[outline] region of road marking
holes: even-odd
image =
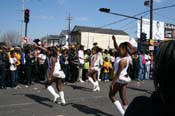
[[[79,101],[77,102],[81,101],[85,101],[88,100],[86,101],[93,99],[107,98],[107,96],[97,96],[91,97],[93,96],[89,97],[85,97],[73,98],[74,99],[68,98],[66,100],[67,102],[71,102],[72,101],[76,102]],[[12,107],[21,106],[26,106],[30,105],[39,104],[38,102],[28,102],[24,103],[12,104],[0,105],[0,108]],[[41,102],[42,102],[42,101],[41,100]]]
[[[38,102],[28,102],[30,103],[25,103],[13,104],[0,105],[0,108],[10,107],[17,106],[23,106],[35,104]]]

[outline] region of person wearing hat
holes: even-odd
[[[93,47],[95,47],[99,45],[97,44],[99,43],[95,42],[93,43]]]
[[[85,60],[84,62],[85,58],[84,60],[84,46],[82,45],[80,45],[78,52],[79,63],[78,74],[78,82],[79,80],[82,84],[84,82],[82,78],[83,74],[83,68]]]
[[[6,88],[6,84],[4,80],[5,80],[5,73],[8,67],[7,68],[8,61],[8,57],[5,51],[3,46],[0,46],[0,88],[2,89]]]
[[[77,80],[78,74],[78,67],[77,69],[79,62],[77,49],[75,45],[72,45],[71,50],[70,48],[70,52],[68,58],[70,59],[68,59],[70,66],[70,71],[71,79],[70,77],[71,81],[71,82],[75,82]]]

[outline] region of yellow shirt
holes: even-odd
[[[18,67],[21,63],[21,54],[19,53],[15,53],[15,57],[17,60],[17,65]]]
[[[110,73],[110,69],[112,69],[112,64],[108,61],[104,61],[103,63],[104,73]]]

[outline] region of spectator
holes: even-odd
[[[89,64],[91,51],[89,49],[85,51],[85,57],[84,55],[85,60],[83,72],[83,80],[86,81],[87,80],[86,75],[88,74],[90,63]]]
[[[138,75],[137,78],[138,76],[138,81],[142,81],[143,79],[143,70],[142,57],[142,53],[141,55],[142,51],[141,50],[141,54],[139,51],[138,56],[138,66],[137,64],[138,71]]]
[[[80,45],[78,52],[79,63],[78,70],[78,80],[76,81],[79,81],[83,83],[85,81],[82,80],[82,76],[84,63],[84,46]]]
[[[77,49],[75,45],[72,45],[69,55],[68,59],[69,58],[68,60],[70,64],[70,70],[71,82],[75,82],[77,80],[78,74],[78,68],[77,67],[79,63],[78,58],[78,54]]]
[[[31,86],[32,82],[32,71],[34,66],[35,60],[33,51],[29,49],[30,50],[27,50],[25,57],[26,61],[25,66],[25,76],[27,83],[26,82],[27,86],[25,87]]]
[[[70,80],[69,77],[69,65],[68,56],[69,58],[68,53],[68,49],[65,48],[62,52],[62,53],[60,57],[60,61],[61,67],[64,73],[65,73],[65,77],[66,76],[64,81],[69,81]]]
[[[151,57],[149,56],[149,52],[147,50],[145,56],[146,63],[145,68],[146,66],[145,77],[146,80],[150,79],[150,67],[151,61],[150,63]]]
[[[38,56],[38,60],[36,61],[38,61],[39,75],[39,79],[42,83],[44,81],[45,83],[46,79],[48,65],[46,53],[44,50],[41,50],[40,54]]]
[[[104,57],[103,68],[103,80],[105,81],[109,81],[109,76],[110,72],[112,69],[112,65],[107,56],[105,59]]]
[[[10,68],[11,80],[12,81],[11,85],[12,87],[16,87],[17,83],[17,66],[18,62],[15,56],[15,52],[13,49],[10,53],[10,57],[11,56],[9,60],[10,64]]]
[[[4,46],[0,46],[0,88],[2,89],[6,88],[5,78],[5,74],[7,69],[8,68],[10,67],[7,67],[7,64],[10,64],[8,63],[7,62],[8,58],[8,57],[3,47]]]

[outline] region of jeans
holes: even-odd
[[[17,70],[12,71],[11,69],[10,73],[11,71],[11,75],[12,87],[14,87],[17,83]]]
[[[83,66],[85,65],[81,64],[78,69],[78,77],[77,81],[78,81],[82,80],[83,72]]]
[[[140,67],[138,70],[138,80],[143,80],[143,76],[144,76],[143,72],[143,68]]]
[[[109,73],[104,73],[103,76],[104,81],[105,80],[109,80]]]
[[[146,64],[146,70],[145,75],[145,79],[148,80],[150,75],[150,64]]]

